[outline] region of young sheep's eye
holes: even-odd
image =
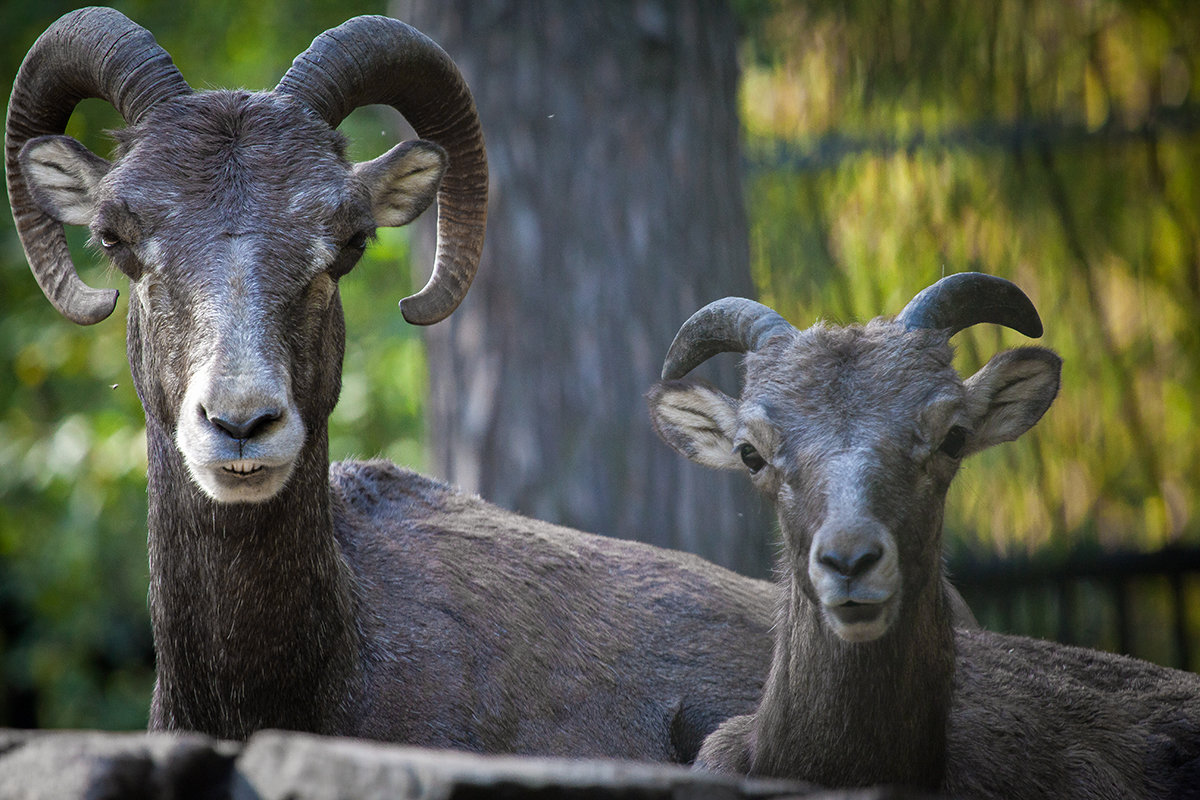
[[[744,443],[737,447],[737,451],[743,462],[753,475],[758,473],[767,463],[753,446],[748,443]]]
[[[98,243],[101,248],[112,264],[132,280],[140,279],[143,267],[128,240],[124,239],[114,230],[107,227],[93,233],[92,242]]]
[[[955,425],[948,431],[938,450],[951,458],[956,459],[961,457],[965,448],[967,437],[967,431],[963,426]]]

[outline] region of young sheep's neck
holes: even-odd
[[[790,576],[785,582],[785,596],[778,615],[773,661],[755,723],[752,774],[796,777],[831,786],[894,784],[933,788],[940,785],[944,770],[945,737],[954,667],[952,622],[939,575],[908,602],[891,630],[873,643],[849,644],[837,638],[820,618],[820,610]]]
[[[150,602],[159,670],[150,727],[195,730],[223,738],[239,739],[266,726],[328,733],[337,729],[356,687],[357,640],[351,577],[333,536],[328,483],[327,433],[323,428],[305,447],[290,480],[278,496],[263,504],[218,504],[202,494],[190,478],[170,435],[148,418]]]

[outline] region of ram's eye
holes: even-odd
[[[102,247],[106,250],[111,250],[122,244],[120,237],[113,230],[107,229],[99,232],[98,239]]]
[[[374,235],[372,230],[360,230],[349,237],[343,242],[332,263],[327,269],[330,276],[336,279],[343,277],[353,268],[362,256],[368,243]]]
[[[748,443],[744,443],[738,446],[737,451],[741,459],[748,469],[753,473],[757,473],[768,464],[754,447]]]
[[[968,432],[964,427],[955,424],[948,432],[939,447],[939,451],[956,460],[961,457],[965,448]]]

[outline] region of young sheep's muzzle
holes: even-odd
[[[808,574],[819,599],[823,618],[833,632],[844,641],[855,643],[872,641],[883,635],[895,620],[899,604],[901,585],[898,556],[893,537],[885,526],[870,516],[862,515],[849,516],[837,515],[823,523],[814,536],[809,553]]]

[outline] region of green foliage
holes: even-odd
[[[801,326],[821,317],[847,322],[898,311],[915,292],[948,272],[975,269],[1010,277],[1031,294],[1046,323],[1045,343],[1065,356],[1063,394],[1030,436],[973,460],[952,491],[947,523],[953,550],[996,554],[1096,548],[1151,548],[1182,540],[1200,541],[1195,498],[1200,497],[1200,443],[1194,435],[1200,382],[1200,195],[1199,27],[1188,3],[1128,4],[1106,0],[1064,4],[1007,1],[973,4],[924,1],[884,4],[865,2],[754,3],[743,90],[743,115],[752,168],[748,189],[755,277],[764,299]],[[999,348],[1025,343],[1016,333],[975,329],[957,338],[961,371],[974,370]]]

